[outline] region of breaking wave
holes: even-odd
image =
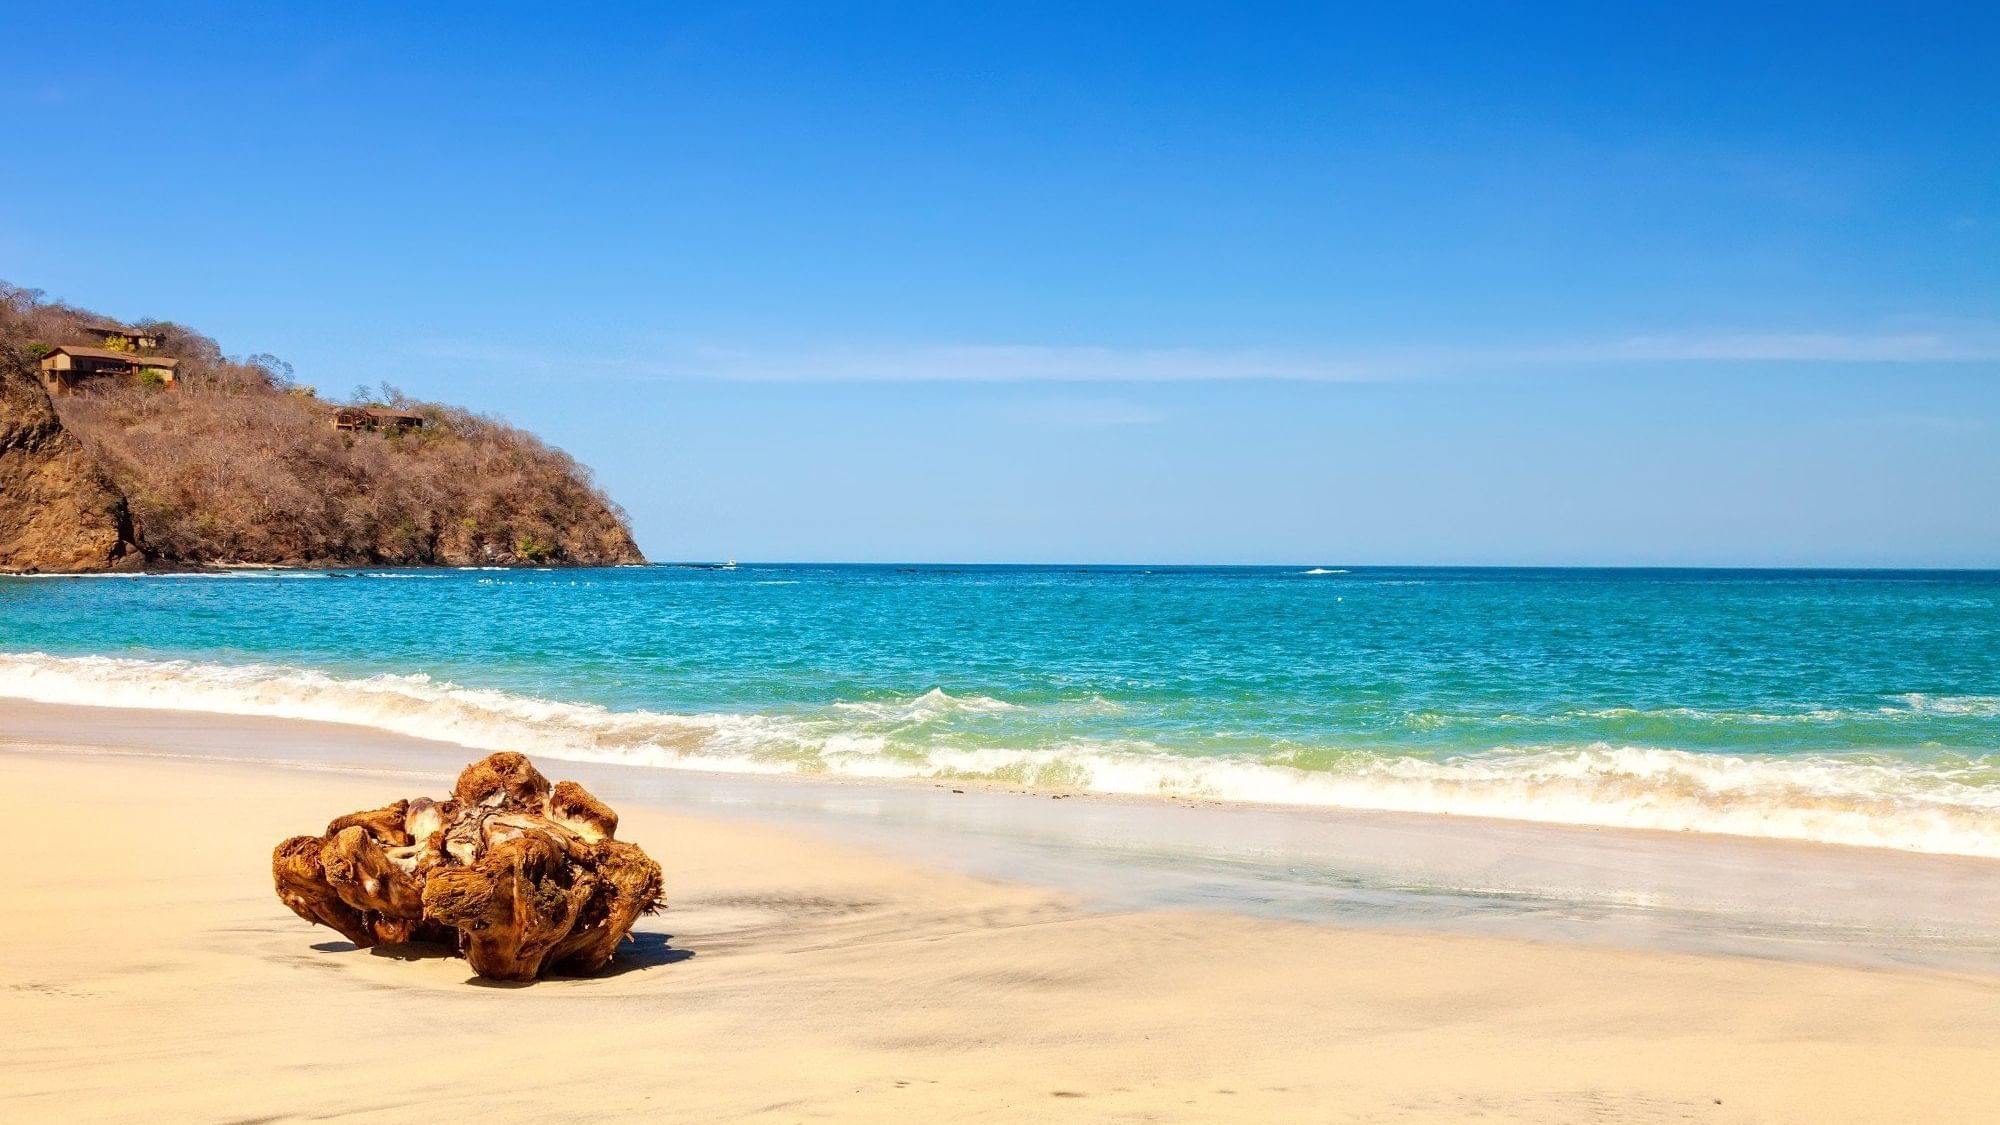
[[[832,705],[836,709],[873,719],[899,723],[924,722],[959,713],[994,713],[1015,710],[1015,705],[984,695],[953,696],[940,689],[933,689],[913,699],[899,700],[839,702]]]
[[[1923,693],[1908,693],[1897,697],[1910,711],[1925,714],[1983,717],[2000,717],[2000,696],[1964,695],[1931,695]]]
[[[2000,858],[2000,763],[1990,757],[1954,753],[1740,755],[1604,743],[1499,749],[1444,755],[1310,751],[1221,756],[1175,753],[1141,739],[1078,739],[1034,746],[972,745],[951,721],[987,722],[1023,707],[990,697],[932,690],[912,697],[840,702],[824,709],[784,714],[631,712],[458,685],[419,674],[342,677],[295,667],[0,653],[0,697],[54,703],[194,711],[349,723],[486,750],[513,749],[556,758],[724,772],[808,773],[877,778],[960,778],[1097,793],[1490,817],[1580,825],[1720,833]],[[1984,696],[1904,696],[1904,707],[2000,716],[2000,699]]]

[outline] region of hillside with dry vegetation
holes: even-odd
[[[336,403],[292,381],[290,369],[268,354],[231,359],[209,337],[181,325],[156,320],[126,324],[0,283],[0,570],[86,570],[145,565],[599,565],[643,562],[619,509],[592,484],[587,468],[521,429],[459,408],[409,399],[390,388]],[[165,336],[158,350],[179,360],[171,390],[154,378],[97,377],[80,384],[74,393],[49,396],[38,364],[56,348],[120,346],[99,330],[108,325]],[[333,420],[339,406],[386,406],[422,418],[421,428],[338,429]]]

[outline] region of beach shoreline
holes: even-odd
[[[1665,952],[1744,955],[1869,967],[1923,966],[2000,977],[2000,861],[1764,838],[1590,827],[1432,814],[1264,806],[1077,793],[1064,796],[988,784],[740,774],[544,759],[547,770],[577,778],[617,805],[754,822],[911,862],[1061,892],[1096,910],[1203,909],[1350,927],[1475,934]],[[372,776],[428,791],[442,788],[478,750],[351,725],[264,717],[8,701],[0,711],[0,750],[155,758]]]
[[[966,873],[838,839],[812,826],[621,799],[622,833],[663,860],[670,903],[607,976],[500,990],[478,986],[462,962],[417,952],[361,951],[285,912],[269,890],[269,847],[346,809],[443,789],[442,758],[394,773],[361,761],[301,769],[208,758],[30,749],[13,714],[0,779],[36,799],[4,825],[15,983],[0,1002],[0,1031],[21,1048],[0,1065],[0,1102],[39,1120],[220,1120],[445,1112],[503,1122],[578,1113],[577,1090],[591,1090],[591,1115],[723,1121],[857,1120],[1465,1120],[1772,1121],[1981,1120],[2000,1088],[1986,1063],[2000,1026],[2000,981],[1988,975],[1608,948],[1488,934],[1304,923],[1228,910],[1107,909],[1073,893]],[[96,727],[100,744],[130,736]]]

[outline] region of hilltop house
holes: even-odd
[[[177,383],[179,360],[169,357],[143,356],[111,349],[63,345],[53,348],[39,361],[44,383],[51,395],[72,393],[87,379],[107,377],[146,377],[158,380],[164,389],[173,390]]]
[[[166,345],[167,335],[157,330],[132,330],[115,326],[95,325],[87,327],[83,330],[109,344],[113,340],[122,340],[128,350],[134,351],[159,349]]]
[[[332,418],[334,429],[348,431],[362,431],[389,430],[393,432],[400,432],[421,429],[426,421],[420,414],[383,407],[344,407],[336,409]]]

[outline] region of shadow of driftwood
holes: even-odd
[[[463,983],[475,987],[500,990],[512,990],[532,987],[541,982],[532,980],[526,981],[513,981],[492,979],[474,975],[467,978]]]
[[[416,961],[447,958],[455,955],[453,950],[448,946],[429,942],[410,942],[406,943],[387,943],[373,947],[369,951],[371,955],[403,961]]]
[[[645,931],[632,931],[627,941],[621,943],[611,963],[594,976],[603,977],[618,976],[633,971],[640,971],[689,959],[696,955],[694,950],[670,946],[672,935]]]
[[[557,970],[547,973],[547,979],[584,981],[608,979],[686,960],[696,955],[695,950],[671,947],[671,935],[658,933],[634,931],[620,946],[611,963],[595,973],[575,974]],[[473,976],[465,983],[481,987],[505,989],[528,987],[538,982],[494,980]]]
[[[611,963],[601,970],[590,974],[572,974],[558,971],[548,974],[553,979],[584,980],[613,978],[686,960],[697,955],[694,950],[671,946],[672,935],[653,932],[634,931],[628,940],[621,944]],[[449,946],[434,943],[413,942],[383,944],[367,949],[371,956],[410,962],[450,958],[457,955]],[[322,953],[352,953],[358,948],[350,941],[324,941],[309,946],[312,950]],[[521,987],[535,982],[514,982],[490,980],[474,976],[466,982],[484,987],[507,988]]]

